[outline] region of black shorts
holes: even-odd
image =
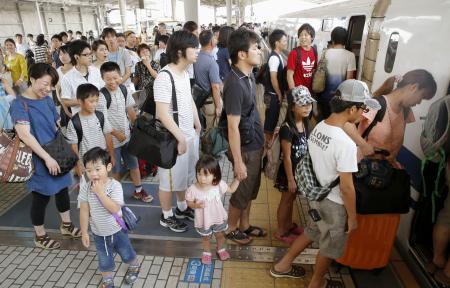
[[[266,93],[264,96],[267,108],[266,109],[265,114],[264,131],[268,133],[273,133],[277,125],[281,107],[280,103],[276,94],[272,94]]]

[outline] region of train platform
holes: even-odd
[[[312,274],[317,249],[313,245],[295,260],[307,270],[307,275],[302,279],[274,279],[268,274],[272,263],[281,257],[288,246],[272,237],[272,233],[276,228],[276,212],[281,194],[273,186],[273,182],[263,176],[258,198],[253,202],[251,214],[251,222],[268,230],[268,235],[261,239],[255,239],[250,246],[239,246],[228,243],[228,248],[232,257],[230,261],[222,262],[216,259],[211,266],[202,266],[199,258],[202,250],[201,241],[192,228],[184,233],[175,233],[161,227],[158,223],[160,208],[157,198],[150,204],[135,201],[131,199],[132,187],[127,174],[122,179],[126,202],[143,219],[138,228],[130,236],[142,268],[137,281],[132,287],[247,287],[306,287]],[[98,287],[101,280],[93,245],[89,249],[85,249],[79,240],[67,239],[58,233],[59,220],[53,202],[49,203],[46,220],[46,225],[49,233],[61,242],[61,248],[51,251],[35,248],[33,241],[34,233],[29,218],[30,197],[23,184],[0,184],[0,287]],[[333,266],[328,273],[329,278],[340,281],[346,288],[361,287],[406,287],[410,288],[419,287],[414,277],[398,253],[394,249],[389,265],[382,271],[367,271],[353,270],[346,267]],[[295,204],[294,221],[305,226],[307,203],[300,197]],[[126,267],[116,254],[115,284],[119,287],[131,287],[122,282]],[[144,187],[152,196],[156,196],[158,177],[148,177],[143,180]],[[76,206],[77,184],[70,189],[73,222],[79,223]],[[231,164],[223,157],[221,163],[223,174],[226,181],[230,182],[233,178]],[[224,203],[228,203],[229,196],[225,195]]]

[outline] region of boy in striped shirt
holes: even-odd
[[[82,243],[87,249],[90,245],[90,239],[88,231],[88,223],[90,219],[90,225],[94,240],[99,264],[99,269],[102,275],[102,287],[109,288],[114,286],[113,274],[115,267],[114,257],[113,253],[117,252],[120,256],[123,262],[129,264],[129,266],[124,278],[126,283],[131,285],[135,282],[138,276],[140,268],[139,261],[137,260],[136,253],[131,244],[127,233],[116,220],[113,214],[117,214],[121,217],[121,206],[124,205],[123,191],[120,182],[108,177],[108,174],[112,168],[111,159],[107,152],[99,147],[95,147],[84,154],[83,161],[89,181],[80,191],[78,198],[80,202],[80,223],[82,235]]]

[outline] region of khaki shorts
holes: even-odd
[[[316,209],[319,213],[322,219],[314,223],[310,218],[310,223],[304,232],[307,237],[319,244],[320,254],[331,259],[336,259],[341,257],[344,252],[347,240],[347,234],[345,233],[347,218],[347,214],[344,206],[336,203],[328,199],[325,199],[319,202],[315,201],[311,201],[310,204],[311,209]]]
[[[238,189],[232,195],[230,199],[230,203],[233,207],[241,210],[245,210],[247,208],[251,201],[256,199],[258,195],[261,179],[261,167],[262,149],[259,150],[242,152],[241,152],[244,163],[247,169],[247,178],[239,184]],[[233,160],[231,154],[231,150],[227,152],[229,160],[233,163]]]

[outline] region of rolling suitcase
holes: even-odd
[[[393,245],[395,240],[400,219],[400,214],[373,214],[363,215],[357,214],[358,228],[350,234],[348,238],[344,255],[335,261],[343,265],[358,269],[377,269],[387,266],[392,250]]]

